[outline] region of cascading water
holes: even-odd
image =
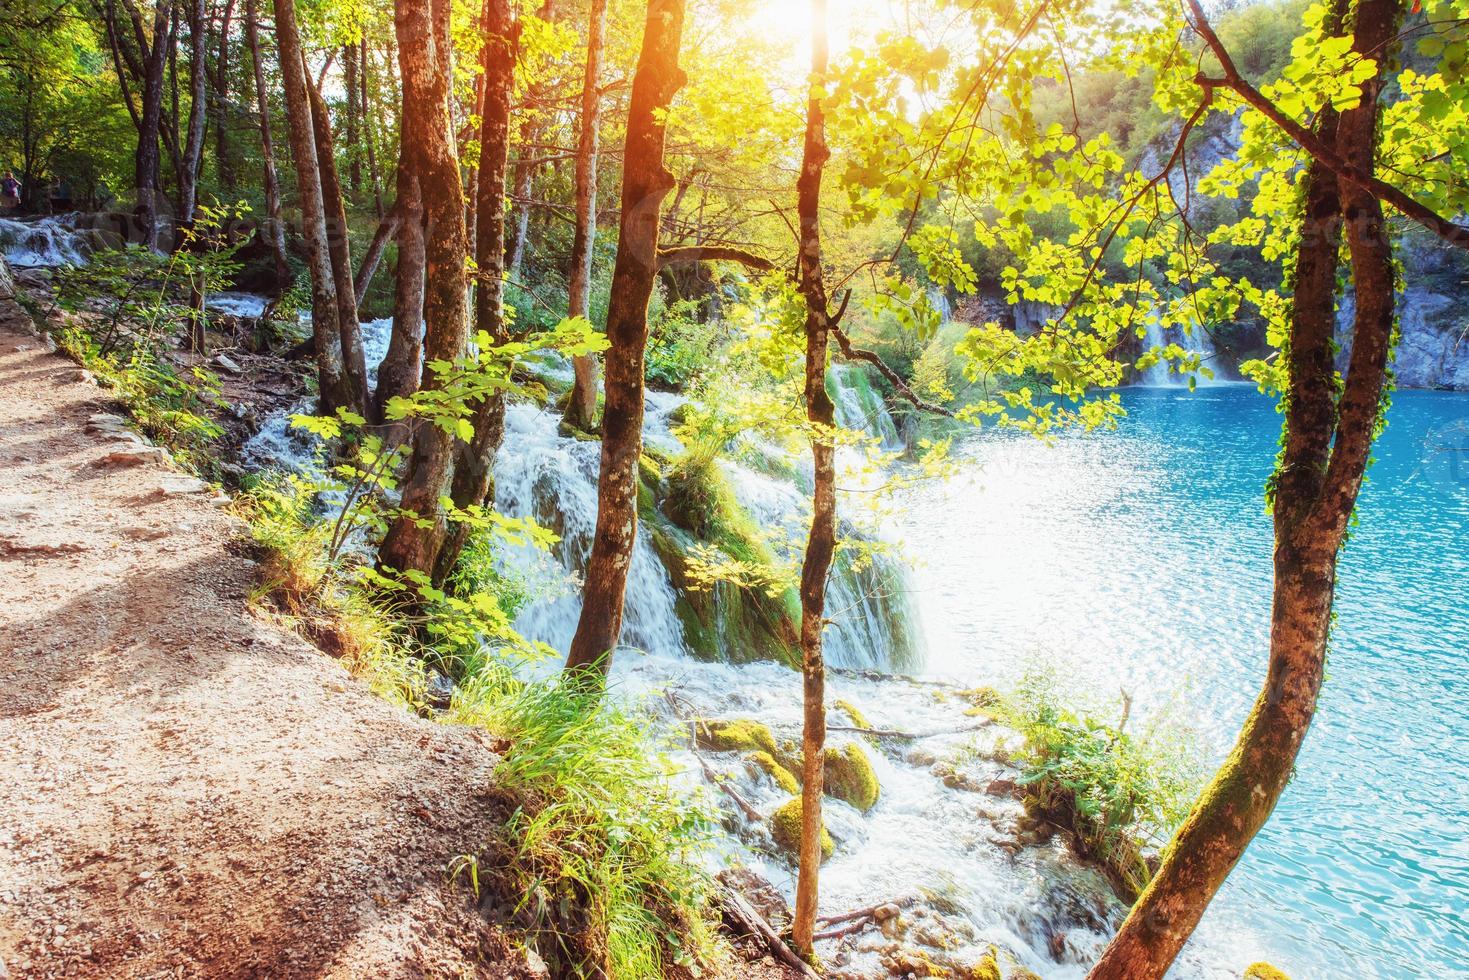
[[[882,449],[886,452],[902,451],[905,446],[881,396],[874,390],[863,368],[859,365],[837,363],[831,367],[831,387],[833,391],[837,422],[844,428],[866,433],[879,440]]]
[[[984,793],[984,787],[1020,776],[1006,760],[1018,737],[1000,726],[980,727],[952,686],[886,674],[918,669],[917,625],[907,623],[908,589],[902,568],[887,560],[858,571],[839,565],[830,577],[827,605],[833,624],[825,633],[829,699],[853,702],[875,728],[919,733],[915,739],[865,746],[883,791],[878,804],[865,814],[834,798],[825,803],[826,822],[838,848],[822,869],[822,908],[829,913],[911,895],[923,896],[904,918],[908,933],[898,937],[877,930],[818,946],[832,977],[889,976],[904,949],[970,963],[996,945],[1015,963],[1060,980],[1079,980],[1125,912],[1101,873],[1076,862],[1061,839],[1018,841],[1024,811],[1012,795]],[[686,732],[688,716],[759,719],[783,742],[798,741],[801,725],[800,674],[776,663],[712,663],[691,658],[678,610],[679,596],[646,531],[638,536],[629,576],[621,647],[614,659],[609,688],[616,697],[643,704],[673,736]],[[591,547],[597,507],[598,444],[559,434],[556,410],[523,401],[508,406],[504,446],[496,461],[496,506],[507,515],[534,517],[561,537],[549,555],[526,546],[503,549],[500,560],[536,597],[518,613],[516,626],[526,636],[565,650],[576,626],[581,604],[575,584]],[[802,547],[807,512],[796,484],[727,460],[721,464],[736,497],[777,549]],[[790,797],[738,753],[698,753],[681,747],[673,752],[679,782],[717,795],[701,774],[711,770],[766,818]],[[773,848],[767,822],[736,823],[717,842],[713,860],[743,864],[773,883],[790,900],[794,891],[793,869]],[[247,446],[255,461],[298,467],[311,465],[310,441],[293,439],[283,412]],[[1212,965],[1248,955],[1248,950],[1218,954],[1225,942],[1212,930],[1191,944],[1173,975],[1218,980],[1236,975]],[[671,454],[681,449],[669,423],[683,396],[649,392],[644,428],[646,445]],[[844,420],[880,438],[891,422],[878,399]],[[531,368],[550,385],[564,387],[570,368],[556,355],[542,355]],[[374,362],[386,345],[388,321],[363,325]],[[830,723],[849,726],[854,719],[834,707]],[[833,730],[830,742],[839,747],[854,736]],[[838,378],[838,394],[855,388]],[[963,773],[955,783],[941,773]]]
[[[1147,319],[1143,350],[1160,349],[1177,342],[1188,353],[1198,355],[1203,367],[1217,373],[1222,369],[1212,339],[1206,330],[1195,327],[1187,338],[1177,328],[1165,329],[1154,316]],[[1187,386],[1189,382],[1188,374],[1179,374],[1171,369],[1168,361],[1160,361],[1137,373],[1136,385],[1147,387]],[[1195,378],[1195,386],[1208,385],[1216,380],[1197,374]]]
[[[47,267],[84,264],[91,253],[95,237],[91,229],[77,229],[75,215],[61,215],[34,220],[0,219],[0,249],[9,265],[20,268]]]

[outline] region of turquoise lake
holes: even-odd
[[[1116,700],[1123,689],[1136,701],[1133,725],[1160,712],[1195,727],[1216,761],[1227,750],[1262,682],[1266,665],[1272,538],[1261,489],[1273,466],[1280,423],[1272,401],[1244,384],[1199,388],[1129,389],[1123,396],[1129,415],[1113,433],[1065,436],[1052,445],[1006,435],[978,435],[956,447],[963,473],[905,493],[906,514],[894,530],[909,555],[933,673],[1005,685],[1045,661],[1069,688]],[[1469,395],[1423,391],[1397,392],[1339,575],[1336,627],[1321,708],[1285,797],[1206,917],[1203,930],[1275,963],[1296,978],[1469,977],[1469,454]]]

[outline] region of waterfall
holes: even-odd
[[[906,448],[882,397],[872,386],[865,370],[860,365],[837,363],[832,366],[830,376],[837,423],[845,428],[866,433],[879,441],[881,448],[887,452],[901,451]]]
[[[561,537],[549,556],[529,546],[508,549],[504,560],[508,569],[525,579],[538,596],[520,612],[514,626],[529,639],[542,641],[563,652],[569,647],[581,610],[580,591],[572,586],[590,554],[597,515],[597,483],[601,451],[598,443],[558,435],[559,413],[531,403],[514,403],[507,409],[505,442],[495,464],[495,505],[500,512],[514,517],[532,517]],[[676,610],[677,598],[667,571],[651,548],[647,534],[637,535],[626,592],[621,646],[657,653],[683,655],[687,650]],[[650,401],[649,428],[666,428],[666,416]]]
[[[1164,348],[1175,342],[1187,352],[1198,356],[1203,366],[1217,373],[1221,369],[1217,362],[1217,356],[1212,339],[1202,327],[1195,327],[1187,338],[1178,327],[1165,329],[1155,316],[1148,316],[1146,323],[1146,332],[1143,342],[1143,351]],[[1187,386],[1189,381],[1187,373],[1179,374],[1172,370],[1169,362],[1161,360],[1142,371],[1137,371],[1134,384],[1145,387],[1164,387]],[[1201,386],[1210,384],[1217,379],[1211,379],[1200,374],[1195,376],[1195,384]]]
[[[64,215],[31,221],[0,218],[0,250],[9,264],[15,267],[47,267],[84,264],[91,252],[95,236],[90,229],[76,229],[76,215]]]

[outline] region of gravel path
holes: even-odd
[[[117,411],[76,367],[15,328],[13,304],[0,299],[0,908],[0,977],[99,976],[529,976],[522,960],[473,907],[464,887],[446,883],[446,867],[457,853],[477,850],[492,832],[492,810],[484,797],[498,759],[475,732],[418,720],[377,699],[320,651],[252,616],[245,601],[254,580],[252,563],[233,547],[240,527],[200,490],[98,413]]]

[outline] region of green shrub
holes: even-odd
[[[1024,768],[1020,783],[1028,789],[1026,804],[1031,811],[1073,831],[1083,852],[1101,863],[1111,874],[1120,894],[1132,901],[1145,888],[1155,869],[1150,850],[1162,845],[1185,817],[1200,785],[1197,753],[1187,733],[1160,725],[1135,733],[1126,731],[1131,702],[1124,700],[1119,723],[1113,724],[1061,707],[1053,679],[1043,674],[1031,674],[1007,705],[989,708],[1024,734],[1026,744],[1016,761]]]
[[[515,795],[520,804],[503,829],[502,853],[520,914],[531,919],[541,955],[551,958],[555,975],[661,979],[674,966],[709,962],[715,956],[715,933],[708,915],[708,879],[695,867],[711,837],[713,822],[705,801],[685,796],[670,783],[673,764],[648,737],[648,719],[603,701],[573,685],[521,684],[493,667],[461,685],[445,720],[481,725],[510,741],[496,775],[501,786]]]

